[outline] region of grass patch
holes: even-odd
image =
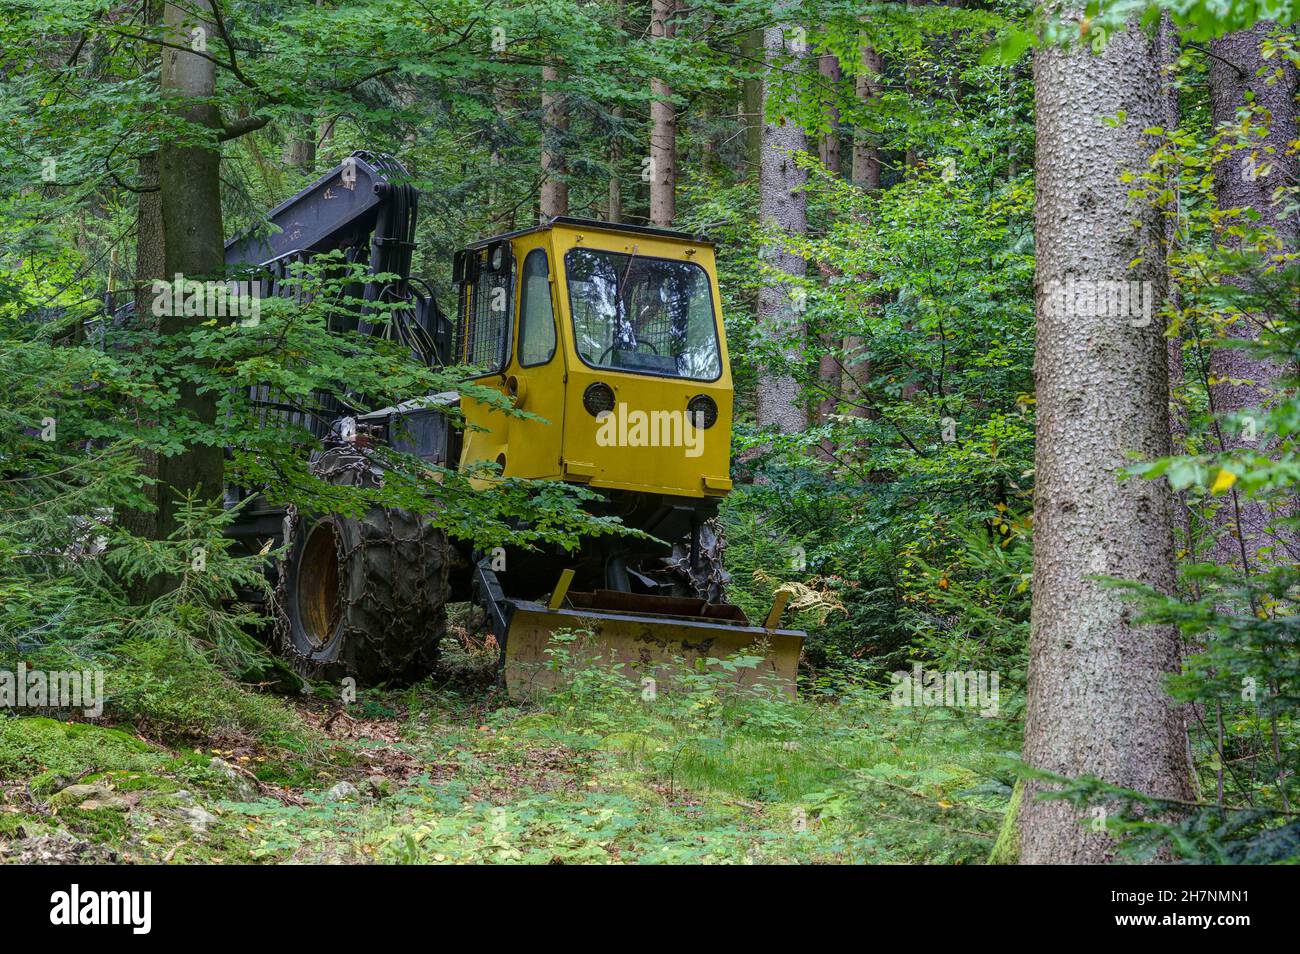
[[[281,797],[232,802],[231,784],[206,764],[213,753],[238,760],[240,751],[215,747],[171,754],[121,731],[35,719],[0,720],[0,770],[13,777],[102,781],[131,802],[129,811],[63,809],[51,820],[35,806],[0,830],[0,841],[60,825],[126,859],[181,862],[604,863],[928,862],[979,863],[988,858],[1011,795],[1011,776],[998,754],[1016,744],[1018,725],[956,711],[892,709],[870,686],[842,686],[831,699],[800,699],[736,689],[727,672],[694,670],[651,699],[638,680],[618,672],[590,669],[571,673],[567,687],[532,705],[517,705],[491,693],[453,692],[432,681],[402,691],[364,690],[343,718],[327,719],[330,703],[307,696],[292,710],[279,699],[228,703],[235,707],[272,702],[289,716],[273,723],[304,744],[302,753],[277,759],[241,756],[258,777],[276,779]],[[197,797],[214,818],[195,829],[187,813]],[[340,802],[326,793],[342,777],[360,790]],[[374,772],[384,776],[381,787],[366,784]]]
[[[152,771],[171,761],[171,757],[126,732],[90,724],[61,722],[47,718],[12,718],[0,718],[0,777],[29,779],[37,775],[74,777],[96,771],[115,769],[140,772]]]

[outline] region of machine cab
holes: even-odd
[[[453,275],[460,289],[455,348],[458,362],[474,367],[474,382],[501,390],[526,417],[508,415],[471,399],[461,400],[467,423],[460,469],[497,461],[506,476],[566,480],[598,488],[696,498],[721,497],[730,489],[729,464],[733,396],[712,245],[682,233],[561,217],[551,224],[483,241],[457,254]]]

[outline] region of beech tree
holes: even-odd
[[[187,122],[211,131],[209,142],[165,141],[159,151],[159,191],[164,240],[164,276],[182,274],[186,279],[219,280],[224,277],[224,232],[221,203],[219,138],[224,128],[219,108],[212,100],[216,86],[216,67],[212,56],[201,55],[217,32],[216,0],[210,0],[212,16],[199,17],[192,9],[172,2],[165,5],[161,82],[164,103]],[[159,457],[157,470],[160,483],[157,535],[164,538],[174,527],[179,495],[192,492],[201,500],[219,499],[223,492],[223,452],[219,446],[192,442],[179,454]],[[201,393],[193,379],[181,380],[178,406],[190,412],[203,425],[212,425],[216,415],[216,398],[210,391]],[[187,317],[174,306],[160,317],[159,331],[171,336],[206,320],[201,316]]]
[[[842,389],[842,373],[840,340],[834,334],[822,335],[823,350],[818,365],[818,387],[821,393],[816,409],[816,421],[822,424],[835,412]],[[841,143],[838,125],[840,118],[839,109],[829,100],[824,107],[825,120],[828,128],[819,139],[819,159],[832,175],[840,175],[841,157]],[[838,58],[832,54],[824,54],[818,57],[818,73],[828,91],[833,92],[842,80],[842,71]],[[832,450],[828,443],[824,450],[828,452]]]
[[[137,163],[139,183],[136,194],[136,229],[133,306],[137,324],[155,329],[157,323],[152,314],[152,283],[165,277],[166,251],[159,180],[159,157],[156,149],[141,156]],[[118,524],[137,536],[156,539],[160,537],[160,510],[121,507],[117,516]],[[151,449],[139,448],[136,452],[140,462],[140,473],[155,482],[158,475],[158,454]],[[132,596],[138,603],[157,595],[159,581],[139,582],[133,589]],[[163,14],[163,3],[150,0],[143,9],[144,23],[153,26]],[[158,503],[157,483],[147,483],[141,490],[146,499],[156,508]],[[159,48],[149,46],[142,71],[161,62]]]

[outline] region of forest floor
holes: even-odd
[[[167,863],[765,862],[982,863],[988,858],[1010,796],[1017,725],[941,709],[892,709],[874,693],[832,702],[769,700],[760,705],[733,704],[706,686],[657,711],[634,694],[564,694],[538,706],[516,706],[484,689],[455,691],[424,685],[399,692],[367,691],[349,707],[312,694],[283,704],[295,730],[276,744],[239,732],[168,747],[128,729],[28,717],[0,718],[0,861]]]

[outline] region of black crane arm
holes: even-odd
[[[292,265],[331,251],[342,251],[350,261],[368,261],[368,275],[393,274],[397,279],[367,281],[360,297],[369,302],[410,302],[412,314],[397,313],[392,323],[370,323],[364,313],[338,317],[338,330],[355,330],[370,334],[397,334],[425,363],[449,364],[452,328],[431,295],[412,291],[410,273],[418,213],[419,191],[407,182],[407,171],[395,158],[359,150],[323,176],[267,213],[263,226],[228,241],[225,247],[225,260],[228,266],[254,266],[257,272],[270,277],[266,294],[284,293],[275,287],[291,273]]]

